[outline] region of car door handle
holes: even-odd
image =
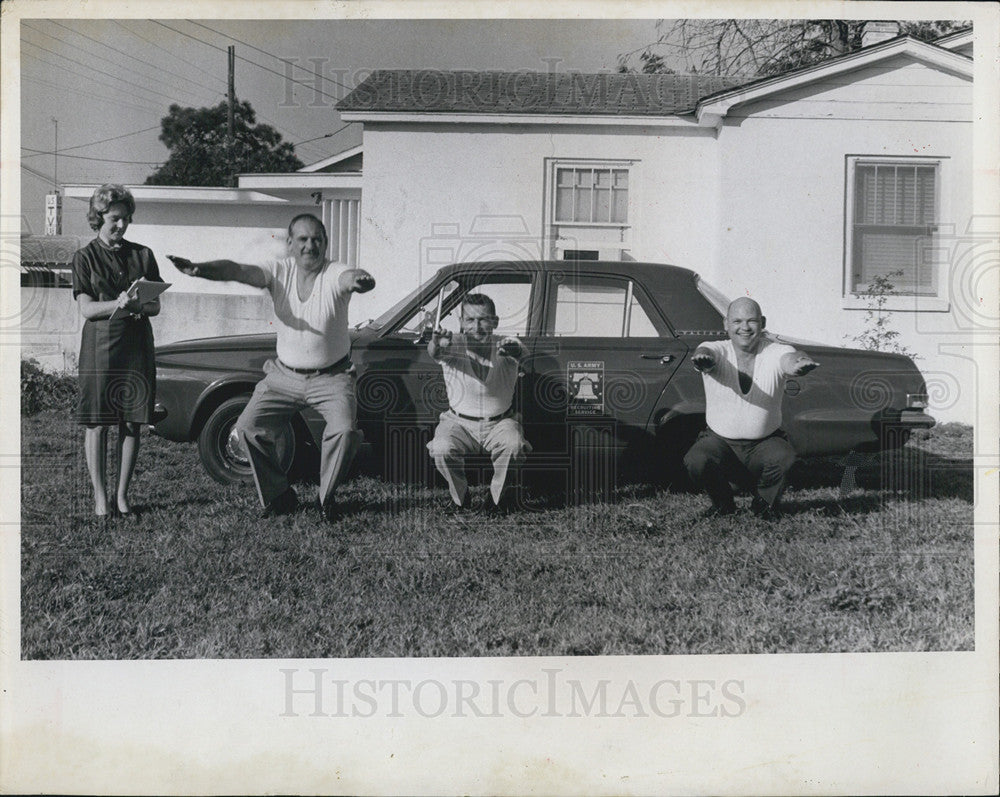
[[[671,354],[666,354],[662,355],[658,354],[641,354],[641,359],[654,360],[658,360],[662,364],[668,364],[676,358]]]

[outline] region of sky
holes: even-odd
[[[139,185],[169,154],[158,138],[161,120],[172,103],[194,107],[213,106],[226,98],[227,45],[236,46],[235,89],[237,98],[251,102],[259,120],[278,129],[304,163],[315,162],[361,143],[361,124],[342,125],[333,105],[375,68],[417,68],[599,72],[616,70],[619,54],[643,47],[656,39],[655,20],[365,20],[256,21],[207,19],[27,19],[21,26],[21,126],[22,232],[42,233],[44,226],[44,198],[57,178],[59,184],[116,182]],[[57,129],[59,158],[54,158]]]

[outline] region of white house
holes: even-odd
[[[868,284],[877,275],[891,275],[898,295],[887,300],[902,345],[918,355],[939,419],[974,421],[976,371],[960,336],[994,314],[982,314],[960,259],[981,233],[995,241],[995,230],[978,231],[973,215],[972,32],[961,32],[931,44],[904,35],[816,65],[738,86],[725,78],[655,75],[402,71],[376,71],[337,106],[344,120],[364,122],[364,162],[360,261],[377,272],[392,274],[383,300],[395,299],[444,262],[514,257],[629,259],[672,263],[694,269],[731,296],[751,295],[762,304],[772,327],[792,336],[843,346],[864,329]]]
[[[238,189],[135,187],[138,210],[132,237],[165,252],[259,261],[282,250],[285,224],[296,212],[318,211],[331,229],[331,256],[372,270],[379,288],[351,306],[357,321],[387,307],[444,263],[469,260],[583,257],[667,262],[694,269],[730,296],[751,295],[762,303],[772,328],[803,338],[843,346],[864,328],[867,283],[877,275],[894,274],[893,325],[927,377],[936,418],[974,422],[976,371],[962,338],[993,318],[982,314],[963,252],[995,237],[995,229],[980,238],[973,215],[972,34],[965,30],[929,44],[906,36],[889,39],[817,65],[749,83],[708,76],[377,70],[337,105],[343,120],[364,123],[362,146],[289,175],[241,175]],[[165,277],[177,279],[175,290],[228,290],[178,275],[166,264]],[[94,186],[66,186],[67,198],[87,199]]]

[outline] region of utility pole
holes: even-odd
[[[54,189],[58,191],[58,119],[52,116],[51,120],[54,124],[55,128],[54,157],[54,178],[53,176]]]
[[[234,127],[235,83],[235,46],[228,46],[228,117],[227,140],[227,157],[229,168],[231,184],[235,185],[235,166],[233,155],[235,134]]]
[[[53,116],[51,120],[55,127],[55,137],[53,153],[54,157],[54,163],[53,190],[46,195],[45,225],[44,230],[46,235],[61,235],[61,195],[58,182],[58,120]]]

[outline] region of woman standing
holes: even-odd
[[[132,194],[120,184],[105,184],[96,190],[90,200],[88,220],[97,237],[73,256],[73,293],[84,319],[79,360],[80,401],[77,421],[86,427],[84,445],[86,462],[94,492],[96,514],[100,519],[112,514],[134,517],[127,495],[138,452],[140,424],[151,423],[155,396],[155,370],[152,328],[148,318],[160,312],[159,298],[144,304],[128,296],[127,289],[138,278],[162,282],[152,250],[123,239],[136,207]],[[107,429],[113,425],[118,427],[119,476],[115,501],[109,501],[106,481]],[[111,321],[110,316],[120,307],[129,314]]]

